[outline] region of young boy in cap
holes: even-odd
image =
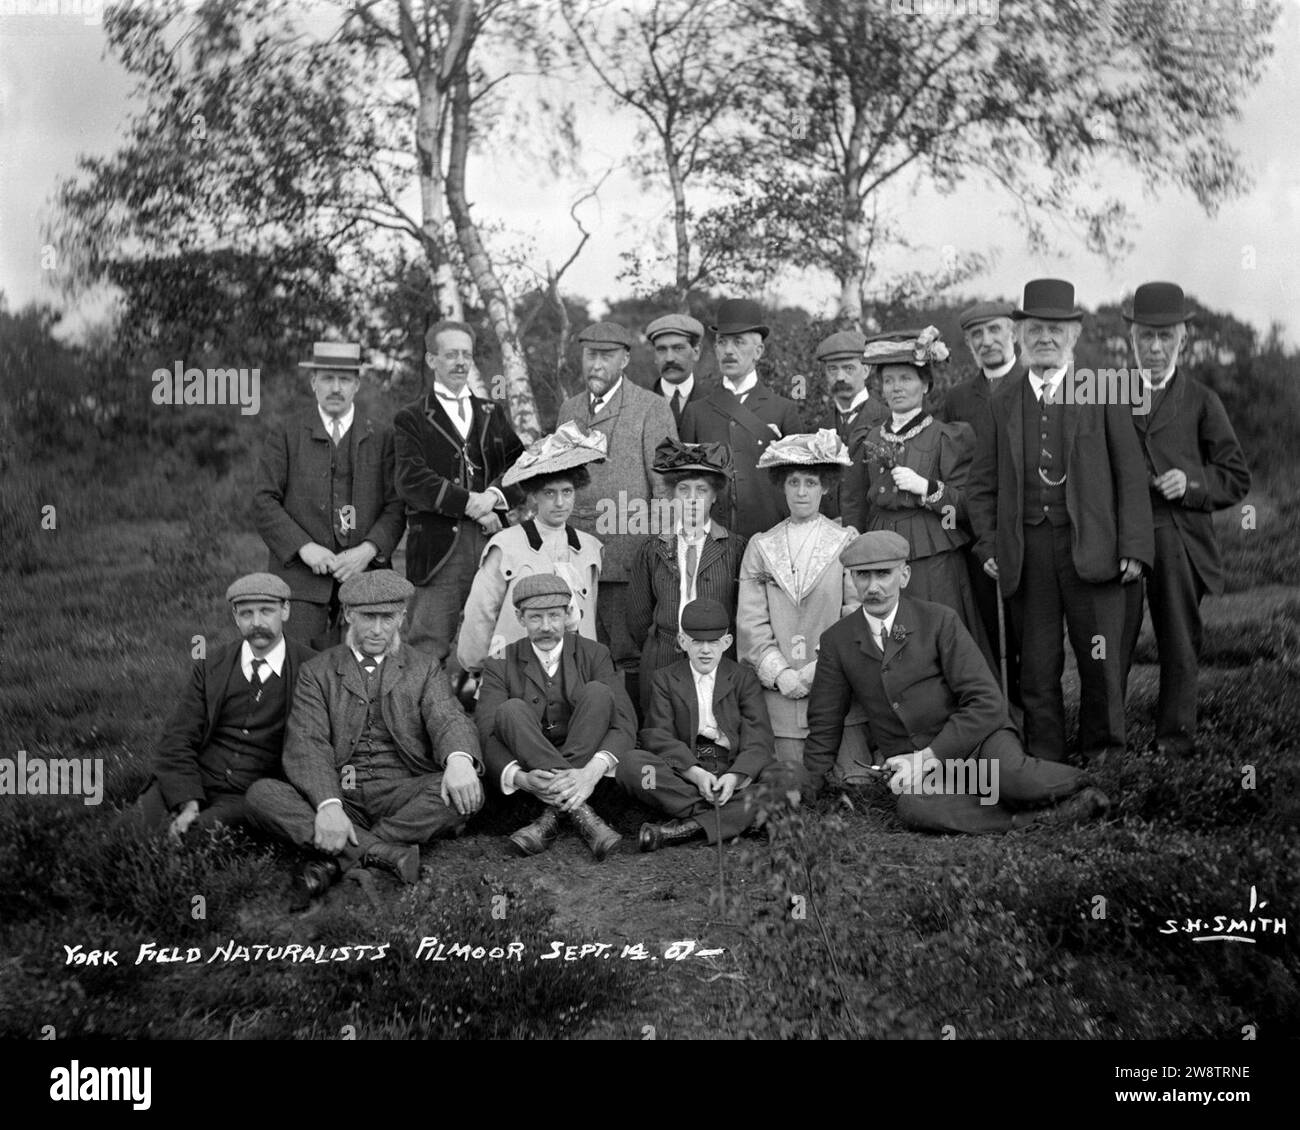
[[[900,596],[910,577],[907,540],[891,530],[862,533],[840,555],[863,604],[823,634],[808,709],[809,735],[803,751],[806,782],[815,794],[839,750],[846,712],[855,701],[865,709],[871,746],[879,763],[892,772],[890,786],[898,797],[897,815],[908,828],[940,832],[993,833],[1037,822],[1077,823],[1103,815],[1110,803],[1076,767],[1027,756],[1008,718],[1005,701],[983,655],[955,611],[945,605]],[[1042,811],[1011,812],[1001,801],[1026,809],[1062,802]]]
[[[284,733],[295,683],[302,665],[315,653],[305,644],[285,638],[283,628],[290,615],[291,588],[280,578],[263,572],[237,578],[225,592],[242,642],[217,646],[194,663],[188,683],[156,749],[154,776],[128,819],[151,829],[166,826],[173,840],[223,824],[233,826],[248,823],[246,791],[260,777],[280,777]]]
[[[314,658],[304,668],[296,690],[285,743],[284,764],[287,781],[263,779],[249,790],[250,817],[256,825],[291,843],[320,853],[302,863],[294,879],[294,908],[303,908],[347,871],[383,868],[408,885],[417,881],[420,863],[419,846],[441,833],[457,831],[483,803],[478,736],[451,692],[445,673],[435,658],[404,645],[399,634],[413,585],[389,569],[354,576],[342,586],[340,595],[348,628],[346,642]]]
[[[581,834],[596,859],[601,861],[622,839],[587,804],[601,778],[611,776],[635,741],[635,714],[607,647],[564,629],[572,593],[565,581],[552,573],[524,576],[514,588],[513,602],[527,637],[507,645],[503,657],[486,660],[475,716],[491,777],[507,796],[519,791],[531,793],[545,804],[541,816],[509,837],[513,848],[525,856],[548,849],[558,836],[560,817],[567,817]]]
[[[715,599],[695,599],[682,611],[679,643],[688,658],[660,670],[653,679],[650,701],[638,748],[620,759],[615,778],[629,795],[671,817],[666,823],[643,823],[639,835],[639,850],[646,852],[703,837],[711,843],[736,837],[753,823],[755,813],[741,793],[774,761],[774,739],[761,686],[754,672],[723,655],[732,643],[729,611]]]

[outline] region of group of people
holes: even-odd
[[[833,404],[822,428],[806,431],[796,404],[762,385],[755,371],[770,333],[758,303],[723,300],[711,329],[720,379],[707,389],[697,377],[706,328],[691,316],[670,313],[645,327],[659,379],[645,388],[627,376],[633,338],[623,326],[602,321],[580,332],[585,391],[561,404],[556,431],[525,450],[502,405],[473,392],[475,334],[465,323],[441,322],[427,333],[431,388],[384,429],[356,412],[361,347],[320,342],[307,363],[317,405],[267,436],[256,500],[257,525],[271,553],[267,572],[237,579],[227,594],[242,641],[200,660],[158,751],[156,776],[135,811],[177,837],[216,823],[244,823],[304,848],[294,898],[303,906],[343,875],[377,867],[414,882],[421,843],[461,830],[489,792],[531,794],[537,804],[509,841],[521,855],[542,852],[570,825],[600,860],[621,841],[592,805],[604,779],[654,812],[637,835],[641,851],[696,839],[731,839],[755,822],[760,781],[814,793],[829,779],[888,778],[905,826],[936,831],[994,832],[1030,823],[1092,819],[1109,805],[1086,771],[1126,748],[1124,690],[1147,598],[1162,666],[1155,745],[1175,754],[1194,748],[1200,599],[1224,584],[1210,515],[1243,499],[1250,473],[1218,397],[1177,368],[1191,315],[1177,285],[1144,283],[1125,312],[1149,410],[1071,394],[1082,317],[1069,282],[1044,278],[1026,284],[1022,305],[979,303],[959,319],[977,370],[932,412],[926,404],[948,350],[935,327],[874,335],[836,331],[816,348]],[[1063,620],[1080,674],[1079,766],[1066,763]],[[995,795],[954,784],[953,764],[997,769]],[[390,568],[405,529],[406,578]]]

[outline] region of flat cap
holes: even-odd
[[[229,603],[236,604],[242,601],[267,600],[272,601],[286,601],[292,598],[289,585],[282,579],[272,574],[262,572],[243,576],[234,581],[226,590],[226,598]]]
[[[964,332],[977,325],[998,318],[1004,318],[1011,319],[1016,307],[1012,303],[987,301],[975,304],[962,311],[959,316],[960,329]]]
[[[666,333],[675,333],[685,335],[697,345],[704,335],[705,329],[702,323],[689,315],[669,314],[656,319],[650,323],[645,332],[647,339],[653,342],[658,335]]]
[[[342,584],[339,591],[339,602],[358,611],[393,611],[403,607],[414,591],[414,585],[391,569],[380,569],[357,574]]]
[[[620,346],[630,350],[633,344],[633,338],[627,329],[616,323],[606,321],[594,323],[582,330],[578,335],[578,341],[585,344],[610,347]]]
[[[707,598],[701,598],[690,601],[684,608],[681,615],[681,631],[694,640],[703,641],[717,640],[730,630],[730,620],[726,608],[718,601]]]
[[[910,555],[910,545],[902,535],[890,530],[877,530],[861,534],[842,551],[839,558],[841,565],[847,569],[860,568],[881,568],[906,563]]]
[[[850,330],[833,333],[820,342],[815,353],[816,360],[821,361],[843,358],[854,357],[861,361],[867,340],[863,334]]]
[[[515,587],[512,598],[517,610],[554,608],[558,607],[567,608],[572,598],[572,591],[567,583],[559,576],[552,574],[529,574],[519,580]]]

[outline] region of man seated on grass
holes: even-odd
[[[1002,832],[1033,823],[1080,823],[1104,814],[1110,802],[1098,789],[1087,787],[1085,773],[1072,766],[1027,755],[1007,716],[1006,703],[977,645],[953,610],[939,604],[899,596],[910,578],[908,540],[891,530],[863,533],[841,552],[840,561],[849,571],[862,606],[822,634],[808,713],[810,731],[804,752],[804,769],[810,791],[819,789],[839,750],[845,715],[854,699],[865,708],[870,743],[877,760],[893,772],[889,785],[898,797],[897,812],[904,825],[918,830],[976,833]],[[1041,811],[1011,812],[1001,800],[1023,809],[1062,802]]]
[[[242,576],[229,586],[226,596],[242,641],[219,646],[193,664],[189,681],[156,749],[153,778],[133,809],[125,815],[127,823],[152,830],[166,828],[174,842],[220,825],[238,826],[247,823],[246,789],[261,777],[280,777],[284,734],[295,681],[303,664],[315,653],[305,644],[285,639],[282,627],[289,617],[291,592],[287,583],[269,573]]]
[[[570,819],[598,861],[618,844],[622,837],[601,820],[587,802],[603,777],[610,776],[634,744],[636,724],[632,705],[607,647],[564,628],[572,593],[568,584],[555,574],[531,574],[518,581],[512,599],[527,637],[507,645],[502,657],[486,660],[475,717],[490,774],[506,796],[520,790],[534,794],[545,805],[541,816],[509,837],[514,849],[525,856],[549,849],[558,835],[561,817]]]
[[[317,656],[305,666],[297,686],[285,744],[284,767],[288,781],[262,780],[248,794],[252,823],[278,837],[316,852],[295,874],[293,908],[302,909],[346,872],[363,881],[371,867],[383,868],[408,885],[419,877],[419,845],[442,833],[457,831],[483,803],[478,741],[437,660],[402,645],[400,630],[413,585],[389,569],[356,574],[339,589],[347,627],[346,642]]]
[[[620,759],[616,780],[628,794],[671,817],[667,823],[643,823],[638,845],[644,853],[704,836],[710,843],[736,837],[753,823],[756,812],[747,802],[743,791],[773,763],[775,742],[761,684],[751,668],[741,666],[723,654],[732,644],[728,610],[713,599],[697,599],[687,604],[681,614],[678,642],[687,657],[655,673],[639,748]]]

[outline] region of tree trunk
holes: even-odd
[[[463,304],[445,245],[446,224],[441,157],[443,145],[443,106],[436,73],[427,64],[416,78],[418,97],[416,139],[421,205],[422,242],[439,317],[459,321],[464,319]]]
[[[527,445],[540,437],[542,431],[528,374],[525,357],[518,338],[512,310],[470,211],[465,188],[466,167],[471,128],[470,123],[471,103],[467,62],[453,80],[451,108],[451,148],[446,185],[446,198],[467,268],[486,310],[501,351],[503,371],[501,377],[492,379],[490,391],[493,398],[506,398],[516,432]]]
[[[690,266],[690,240],[688,228],[684,181],[677,156],[673,151],[670,138],[664,137],[665,157],[670,180],[674,204],[674,220],[676,247],[676,292],[678,313],[689,314]]]

